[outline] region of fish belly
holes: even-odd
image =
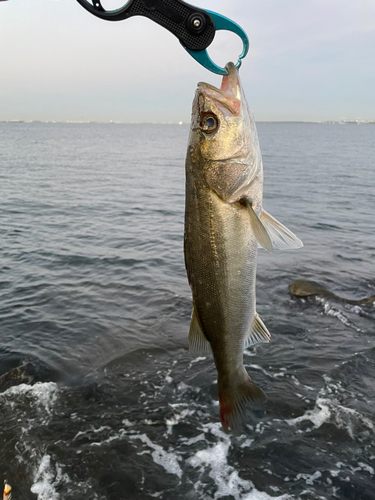
[[[255,290],[257,251],[257,244],[251,233],[247,208],[239,203],[231,204],[224,202],[212,191],[204,187],[196,186],[192,179],[187,179],[185,230],[185,261],[189,282],[192,290],[194,306],[199,322],[206,337],[210,343],[218,370],[224,373],[232,370],[236,366],[242,366],[244,341],[255,313]]]

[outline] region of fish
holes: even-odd
[[[334,298],[336,300],[352,305],[371,305],[375,303],[375,295],[372,295],[366,298],[356,300],[354,299],[348,299],[340,297],[333,293],[327,290],[317,283],[312,281],[296,280],[290,284],[288,288],[291,295],[298,298],[303,298],[311,296],[318,296]]]
[[[4,482],[3,496],[3,500],[11,500],[12,496],[11,489],[12,491],[12,487],[8,484],[6,480]]]
[[[240,81],[238,72],[233,63],[227,63],[226,68],[228,74],[223,77],[220,89],[208,83],[198,83],[192,107],[192,113],[186,160],[186,187],[184,243],[185,266],[192,293],[193,307],[189,335],[189,348],[195,355],[212,353],[218,374],[218,387],[221,423],[224,431],[238,429],[245,420],[247,405],[254,409],[263,407],[267,397],[251,380],[243,364],[243,350],[253,344],[269,342],[270,334],[257,312],[255,289],[258,245],[271,252],[275,249],[300,248],[304,244],[294,234],[264,210],[262,205],[263,189],[263,165],[255,121],[249,110]]]

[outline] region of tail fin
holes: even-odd
[[[261,409],[264,405],[267,399],[265,395],[251,380],[245,369],[243,371],[226,379],[225,382],[219,377],[218,383],[219,387],[219,393],[220,413],[223,430],[227,432],[229,427],[233,430],[238,429],[245,420],[246,414],[246,407],[248,406],[253,409]]]

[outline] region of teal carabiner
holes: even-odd
[[[216,31],[221,30],[226,30],[237,34],[242,39],[243,45],[243,49],[241,53],[238,57],[238,62],[234,65],[237,69],[241,66],[243,58],[247,55],[249,48],[249,40],[246,33],[238,24],[226,17],[211,11],[205,10],[212,18],[214,22]],[[226,69],[219,66],[214,63],[208,54],[207,49],[198,51],[187,49],[189,48],[184,47],[187,52],[199,63],[211,72],[221,75],[226,75],[227,73]]]
[[[249,49],[249,41],[245,32],[238,24],[219,14],[192,6],[182,0],[127,0],[121,8],[109,11],[105,10],[101,4],[101,0],[76,0],[79,4],[96,17],[110,21],[120,21],[139,15],[144,16],[159,24],[172,33],[178,38],[181,44],[193,58],[207,69],[215,73],[223,75],[227,74],[226,70],[216,65],[209,56],[206,49],[212,43],[216,30],[225,30],[233,32],[240,36],[243,42],[243,50],[235,66],[239,68]]]

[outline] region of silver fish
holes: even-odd
[[[238,72],[232,63],[227,64],[228,75],[223,77],[221,89],[206,83],[199,83],[193,103],[191,127],[186,163],[186,201],[184,246],[186,270],[193,297],[193,309],[189,335],[189,349],[197,354],[212,352],[218,373],[218,384],[221,421],[224,430],[238,428],[245,417],[246,403],[255,408],[266,399],[264,393],[253,384],[243,365],[243,350],[250,345],[261,342],[269,342],[270,334],[256,311],[255,288],[258,244],[270,251],[274,249],[298,248],[304,245],[297,237],[262,208],[263,182],[262,160],[255,123],[249,111],[240,82]]]

